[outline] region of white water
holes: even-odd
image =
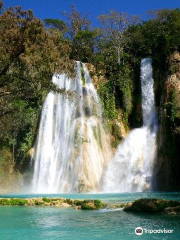
[[[103,128],[102,121],[102,114],[101,105],[97,94],[85,65],[77,62],[77,76],[73,79],[68,78],[65,74],[58,75],[54,75],[52,80],[63,93],[50,92],[44,102],[37,141],[35,147],[34,158],[34,171],[31,191],[35,193],[57,193],[80,192],[96,192],[100,191],[107,192],[126,192],[151,190],[152,174],[156,149],[157,118],[156,114],[154,97],[151,59],[143,59],[141,65],[142,108],[143,112],[143,127],[141,128],[132,130],[123,142],[119,145],[115,156],[111,159],[111,152],[108,143],[108,139]],[[82,68],[84,72],[85,83],[83,83],[82,74]]]
[[[51,193],[99,191],[104,167],[108,159],[110,159],[110,154],[107,137],[103,129],[101,115],[102,114],[101,107],[97,93],[94,87],[85,64],[81,66],[80,62],[77,62],[77,76],[73,79],[68,78],[65,74],[58,75],[54,75],[52,81],[57,85],[59,89],[64,90],[64,93],[58,93],[50,92],[47,97],[44,103],[41,118],[38,136],[35,148],[35,152],[33,157],[35,162],[34,167],[34,172],[31,191],[35,193]],[[85,83],[84,85],[81,72],[82,68],[84,72]]]
[[[154,81],[152,75],[152,66],[151,59],[147,58],[142,60],[141,65],[141,78],[142,100],[143,122],[143,127],[138,129],[132,130],[124,141],[119,145],[116,153],[112,160],[110,161],[106,172],[104,178],[104,192],[127,192],[149,190],[151,189],[152,179],[153,166],[156,150],[157,117],[155,107],[154,93],[153,88]]]

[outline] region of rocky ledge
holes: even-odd
[[[129,212],[134,212],[155,213],[159,213],[175,215],[180,215],[180,201],[167,200],[159,199],[140,199],[133,201],[135,202],[121,203],[122,202],[116,203],[103,203],[102,201],[98,200],[80,200],[74,199],[56,198],[52,198],[43,197],[39,198],[0,198],[0,205],[9,206],[9,205],[14,206],[43,206],[66,207],[72,207],[75,209],[84,210],[88,210],[111,209],[120,209]]]
[[[162,213],[174,215],[180,215],[180,201],[167,200],[159,199],[139,199],[131,203],[127,204],[124,208],[124,211],[138,212],[155,213]]]
[[[103,203],[99,200],[76,200],[72,199],[56,198],[50,198],[45,197],[41,198],[25,198],[21,199],[15,198],[0,198],[0,205],[9,206],[9,205],[18,206],[46,206],[65,207],[72,207],[76,209],[87,210],[96,210],[101,209],[106,207],[106,204]]]

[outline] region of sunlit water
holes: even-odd
[[[0,239],[5,240],[75,240],[94,240],[98,239],[107,240],[119,240],[148,239],[157,239],[161,240],[165,239],[176,240],[180,239],[180,217],[157,214],[128,213],[121,210],[111,210],[85,211],[70,209],[72,208],[66,209],[55,207],[27,207],[3,206],[0,209]],[[142,193],[130,194],[83,194],[53,195],[54,196],[61,196],[75,198],[96,198],[108,201],[128,201],[143,197],[155,197],[180,200],[180,193]],[[167,229],[173,230],[173,234],[149,234],[145,233],[140,237],[135,234],[135,228],[140,227],[151,230],[154,229]],[[20,197],[32,197],[32,195],[21,195]],[[48,196],[53,196],[51,195],[45,195]]]

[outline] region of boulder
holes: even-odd
[[[179,207],[179,208],[176,209],[180,209],[180,201],[167,200],[159,199],[138,199],[129,206],[125,207],[124,210],[125,211],[140,212],[157,213],[162,212],[166,212],[168,211],[167,208],[172,208],[175,210],[175,207]],[[170,209],[169,210],[170,213]]]

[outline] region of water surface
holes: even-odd
[[[145,240],[152,239],[157,239],[161,240],[165,239],[176,240],[180,239],[180,216],[171,216],[159,214],[128,213],[121,210],[109,210],[87,211],[75,210],[71,208],[65,209],[57,207],[45,207],[35,206],[31,207],[19,206],[0,206],[0,239],[5,240],[101,240],[128,240],[141,239]],[[111,202],[128,201],[143,197],[155,197],[180,200],[180,193],[127,193],[125,194],[69,194],[49,195],[42,195],[44,196],[54,196],[87,199],[93,198],[104,200]],[[148,234],[144,232],[142,236],[137,236],[135,233],[135,227],[140,227],[151,230],[156,229],[164,229],[173,230],[173,234]],[[4,195],[7,197],[31,197],[35,195]],[[43,196],[41,195],[36,195],[37,196]]]
[[[141,239],[180,239],[180,217],[170,216],[126,213],[122,211],[84,211],[69,209],[63,209],[55,207],[16,207],[9,206],[5,207],[0,207],[0,239],[5,240],[54,240],[58,239],[67,240],[94,240],[98,239],[107,240],[116,240],[120,239],[125,240],[132,240],[141,237]],[[174,234],[143,234],[143,236],[137,236],[135,233],[135,228],[139,226],[150,229],[174,229]]]
[[[24,198],[43,197],[58,197],[74,199],[99,199],[105,202],[128,202],[133,201],[140,198],[157,198],[171,200],[176,200],[180,201],[180,192],[138,192],[136,193],[112,193],[108,194],[100,193],[94,194],[96,193],[82,194],[24,194],[18,193],[20,194],[15,193],[7,194],[2,194],[0,195],[1,199],[2,197],[9,198],[7,197],[14,198]]]

